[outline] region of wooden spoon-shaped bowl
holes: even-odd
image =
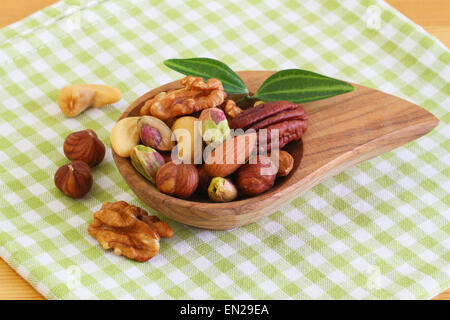
[[[309,126],[301,142],[290,143],[287,147],[295,159],[295,165],[290,175],[277,181],[274,187],[265,193],[255,197],[242,199],[227,203],[213,203],[203,199],[182,200],[159,192],[157,188],[140,175],[132,166],[128,158],[123,158],[112,152],[118,169],[128,185],[140,199],[152,208],[169,218],[185,224],[202,228],[220,230],[233,228],[254,222],[273,213],[276,209],[297,197],[303,192],[316,185],[327,178],[359,163],[384,153],[424,135],[438,125],[439,120],[419,106],[391,95],[359,85],[355,85],[355,91],[323,100],[302,104],[309,117]],[[182,87],[178,80],[146,93],[130,105],[120,118],[139,115],[139,111],[145,102],[160,92]],[[246,84],[250,92],[255,92],[265,79],[275,72],[269,71],[243,71],[238,73]]]

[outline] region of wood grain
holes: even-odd
[[[390,4],[409,18],[420,25],[426,30],[443,42],[448,47],[450,47],[450,20],[448,17],[450,1],[446,0],[385,0]],[[43,297],[38,293],[12,269],[4,262],[0,258],[0,299],[42,299]],[[21,19],[33,12],[53,3],[57,2],[57,0],[1,0],[0,7],[0,28]],[[436,299],[445,300],[450,300],[450,289],[449,289],[434,298]]]
[[[0,27],[3,27],[24,18],[38,10],[57,2],[57,0],[0,0]]]
[[[0,258],[0,300],[43,300],[44,298],[41,294],[36,291],[32,286],[21,277]]]
[[[205,200],[184,200],[161,193],[158,189],[135,170],[128,158],[122,158],[113,151],[113,157],[121,174],[129,186],[139,198],[149,206],[171,219],[189,225],[207,229],[222,230],[230,229],[249,224],[267,216],[283,205],[297,197],[303,192],[332,176],[363,161],[370,159],[422,136],[438,125],[439,120],[426,110],[414,104],[383,92],[355,84],[355,91],[319,101],[302,104],[308,115],[309,121],[308,129],[302,138],[303,144],[296,141],[286,146],[295,159],[293,171],[267,192],[258,196],[227,203],[215,203]],[[183,87],[179,81],[175,81],[154,89],[139,98],[127,108],[120,119],[130,116],[137,116],[145,102],[161,92]],[[273,71],[242,71],[238,73],[245,83],[250,92],[255,92],[266,78],[273,74]]]

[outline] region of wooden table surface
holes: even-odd
[[[422,26],[430,33],[442,41],[448,47],[450,47],[450,0],[388,0],[386,1],[416,23]],[[13,270],[0,258],[0,299],[45,299],[36,291]],[[2,27],[19,20],[34,12],[51,4],[57,2],[56,0],[1,0],[0,9],[0,27]],[[433,299],[450,300],[450,288]]]

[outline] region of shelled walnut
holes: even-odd
[[[94,213],[94,221],[89,225],[88,230],[89,234],[96,239],[105,250],[112,249],[116,255],[123,255],[133,260],[144,262],[156,255],[159,251],[160,247],[159,241],[161,237],[172,237],[173,231],[167,223],[162,221],[157,216],[149,216],[146,211],[138,207],[131,205],[124,201],[119,201],[112,203],[108,202],[104,203],[100,210]]]
[[[208,79],[205,83],[201,77],[187,76],[180,81],[184,88],[159,93],[153,98],[147,101],[141,109],[141,115],[151,115],[165,121],[178,116],[191,114],[208,108],[212,108],[222,104],[226,96],[223,86],[221,81],[216,79]]]

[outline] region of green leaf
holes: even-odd
[[[201,58],[177,59],[169,59],[164,61],[164,64],[168,67],[176,71],[186,75],[201,77],[206,81],[208,79],[213,78],[221,80],[225,91],[229,94],[248,94],[248,90],[243,80],[230,68],[225,64],[217,60],[209,58]]]
[[[253,97],[266,101],[276,101],[285,100],[297,103],[319,100],[346,93],[354,90],[354,87],[349,83],[312,72],[299,69],[286,69],[278,72],[267,78],[259,88]]]

